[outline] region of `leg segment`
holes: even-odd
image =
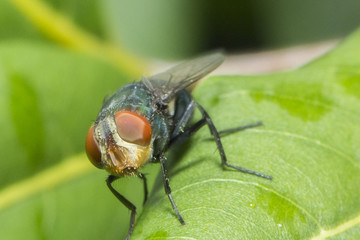
[[[206,124],[206,120],[203,118],[188,128],[186,130],[171,138],[168,145],[168,148],[172,146],[177,143],[181,142],[181,141],[186,139],[193,135],[196,132],[203,126]]]
[[[220,136],[223,135],[232,133],[244,130],[250,128],[252,128],[264,125],[261,123],[263,122],[257,122],[255,123],[246,125],[235,128],[228,129],[222,130],[218,132]]]
[[[177,122],[173,132],[172,133],[169,143],[167,147],[168,148],[169,148],[175,144],[181,142],[189,137],[200,129],[206,122],[204,118],[203,118],[191,126],[187,128],[186,127],[186,126],[191,119],[193,114],[196,103],[192,100],[188,105],[182,116],[178,122]]]
[[[182,132],[170,139],[169,147],[181,141],[190,137],[196,132],[203,126],[208,123],[207,122],[206,120],[207,119],[203,118],[188,128],[183,132]],[[221,136],[240,131],[247,129],[256,127],[264,125],[261,123],[263,122],[257,122],[255,123],[246,125],[235,128],[227,129],[219,131],[218,132],[219,136]]]
[[[138,177],[143,180],[144,190],[144,198],[143,205],[145,204],[148,198],[148,193],[147,180],[144,174],[140,173],[138,173]]]
[[[131,212],[130,225],[127,236],[126,235],[126,240],[129,240],[131,235],[132,234],[135,222],[136,209],[135,205],[134,205],[128,200],[114,189],[112,185],[111,186],[112,182],[113,182],[119,178],[110,174],[109,176],[106,180],[107,185],[110,190],[120,202],[124,204]]]
[[[198,108],[206,122],[209,128],[211,133],[213,136],[220,154],[222,162],[223,165],[229,167],[236,169],[242,172],[254,175],[271,180],[272,178],[271,176],[260,173],[250,170],[244,168],[229,164],[226,157],[220,138],[219,133],[217,130],[208,114],[202,106],[196,103],[195,103],[197,108]],[[230,130],[226,132],[230,132],[237,131],[237,129],[230,129]]]
[[[166,158],[165,157],[162,153],[159,157],[161,165],[162,172],[164,180],[164,186],[166,194],[167,194],[173,208],[181,224],[184,225],[185,223],[177,208],[177,207],[173,199],[171,194],[171,190],[169,182],[169,180],[165,163]]]
[[[184,130],[186,126],[191,119],[194,111],[194,101],[191,100],[186,109],[183,113],[181,117],[176,123],[176,125],[172,133],[171,138],[175,137],[176,135],[180,135]]]

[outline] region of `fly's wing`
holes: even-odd
[[[187,87],[205,76],[211,72],[219,66],[224,60],[224,55],[218,52],[208,55],[202,56],[175,66],[164,72],[154,75],[149,78],[143,77],[142,81],[147,88],[164,103],[170,102],[171,100],[178,91]]]

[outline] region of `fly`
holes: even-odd
[[[220,138],[220,134],[235,132],[243,129],[262,125],[258,123],[222,131],[217,130],[210,117],[203,107],[193,100],[187,87],[199,80],[219,66],[224,61],[224,56],[220,53],[216,53],[201,57],[178,65],[164,72],[148,78],[144,77],[138,82],[127,85],[121,88],[113,95],[105,100],[94,124],[90,127],[86,139],[86,151],[89,159],[95,167],[107,170],[110,174],[106,181],[108,187],[111,191],[131,212],[130,225],[126,239],[129,239],[133,231],[135,220],[136,206],[113,188],[112,183],[119,178],[130,175],[136,176],[143,180],[145,193],[144,202],[146,202],[148,193],[145,175],[140,172],[141,167],[150,162],[160,162],[164,183],[164,188],[167,195],[180,223],[184,225],[185,223],[172,196],[167,172],[165,152],[176,143],[189,137],[200,129],[204,124],[208,126],[218,148],[223,165],[250,174],[272,180],[271,176],[233,165],[228,163]],[[200,111],[202,118],[195,123],[191,125],[192,114],[196,108]]]

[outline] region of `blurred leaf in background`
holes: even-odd
[[[276,47],[292,45],[329,39],[334,38],[339,38],[348,35],[360,25],[360,19],[358,13],[360,10],[360,1],[350,0],[341,2],[334,0],[321,0],[317,1],[307,0],[302,1],[290,0],[282,0],[274,2],[263,0],[252,1],[257,15],[254,19],[254,29],[260,29],[257,36],[261,40],[261,45],[268,47]]]
[[[176,1],[160,0],[151,1],[143,0],[125,1],[127,0],[105,0],[103,4],[104,6],[106,23],[109,36],[113,41],[123,44],[138,54],[166,58],[185,57],[204,49],[204,29],[206,29],[202,13],[201,2],[189,0]]]
[[[295,0],[271,2],[265,0],[245,1],[230,0],[225,3],[217,1],[191,0],[176,1],[156,0],[150,2],[145,0],[126,1],[122,0],[92,0],[88,1],[78,0],[42,0],[44,2],[83,29],[104,41],[132,51],[142,56],[149,56],[165,58],[181,58],[211,49],[223,48],[229,51],[244,51],[293,45],[303,43],[342,37],[353,31],[360,23],[358,15],[360,8],[360,2],[356,0],[341,2],[334,0],[320,0],[315,2],[310,0],[300,1]],[[9,0],[0,2],[0,35],[1,39],[23,37],[33,39],[50,38],[48,34],[38,32],[37,26],[33,26],[14,6],[24,2],[39,2],[34,0],[27,1],[19,0]]]
[[[102,39],[106,39],[107,31],[105,21],[106,14],[103,12],[102,1],[96,0],[89,0],[85,1],[81,0],[45,0],[48,4],[59,11],[63,15],[67,16],[67,18],[71,19],[79,26],[83,29],[97,36]]]
[[[1,41],[12,39],[27,39],[39,40],[43,37],[34,26],[28,20],[28,19],[21,14],[19,12],[9,1],[0,1],[0,37]]]

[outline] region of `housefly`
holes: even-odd
[[[218,67],[224,61],[224,56],[220,53],[213,53],[178,65],[164,72],[148,78],[144,77],[138,82],[127,85],[121,88],[113,95],[105,100],[94,124],[90,127],[86,139],[86,151],[89,159],[95,167],[107,170],[110,174],[106,181],[108,187],[111,191],[131,212],[130,225],[126,239],[129,239],[133,231],[135,220],[136,206],[113,188],[112,184],[116,179],[129,175],[136,176],[143,180],[145,193],[144,202],[146,201],[148,192],[145,175],[140,172],[141,167],[150,162],[160,162],[164,184],[165,191],[180,223],[185,224],[172,196],[167,172],[165,152],[176,143],[189,137],[203,126],[208,126],[218,148],[223,166],[236,169],[242,172],[254,175],[271,180],[271,176],[229,164],[226,157],[220,138],[220,134],[238,131],[245,128],[257,126],[261,123],[226,130],[219,132],[208,114],[203,107],[192,99],[188,87]],[[192,116],[195,109],[198,109],[203,117],[191,125]]]

